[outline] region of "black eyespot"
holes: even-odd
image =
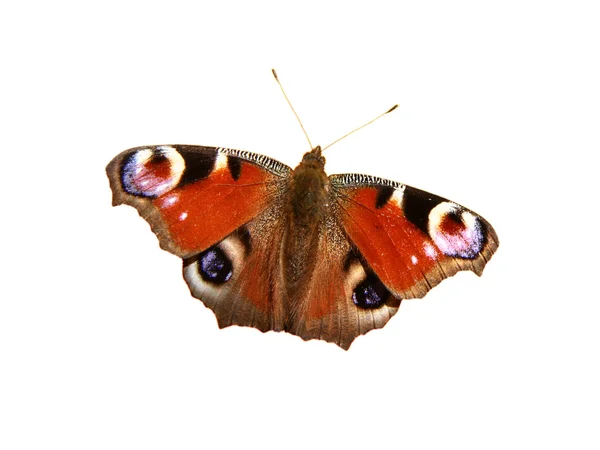
[[[197,256],[198,270],[200,275],[204,281],[220,285],[225,283],[231,278],[233,271],[232,263],[231,261],[222,250],[217,247],[212,247]]]
[[[359,284],[354,290],[352,296],[352,300],[358,307],[366,309],[375,309],[384,305],[390,294],[386,287],[383,284],[375,275],[370,273],[364,281]]]

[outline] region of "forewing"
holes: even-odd
[[[183,258],[189,258],[207,249],[261,213],[270,205],[280,202],[291,169],[283,164],[264,156],[243,151],[220,148],[183,145],[165,145],[133,148],[125,151],[113,159],[106,168],[113,194],[113,205],[127,204],[136,208],[141,216],[146,219],[157,236],[162,248]]]

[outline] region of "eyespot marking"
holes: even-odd
[[[168,146],[161,146],[154,148],[146,148],[135,151],[124,159],[121,170],[121,181],[123,189],[129,194],[142,197],[155,198],[171,190],[179,184],[186,166],[184,159],[175,148]]]
[[[474,259],[481,251],[484,244],[484,226],[477,216],[456,204],[449,202],[442,202],[430,211],[429,218],[429,234],[437,247],[443,254],[453,257],[458,257],[466,259]]]
[[[376,309],[383,306],[390,295],[389,291],[387,289],[379,279],[373,273],[369,273],[365,279],[356,286],[352,294],[352,300],[359,308],[366,309]]]
[[[184,277],[193,295],[197,298],[211,298],[215,301],[221,292],[229,287],[245,263],[249,251],[245,240],[250,239],[242,237],[238,232],[234,232],[219,243],[200,253],[184,260]]]
[[[209,283],[220,285],[226,283],[231,277],[233,273],[233,266],[231,261],[223,251],[218,246],[214,246],[198,255],[198,271],[203,280]]]

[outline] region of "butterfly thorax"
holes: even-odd
[[[326,199],[329,188],[329,181],[324,169],[325,159],[321,154],[320,147],[316,147],[314,150],[305,154],[300,164],[296,167],[291,176],[290,183],[289,206],[297,226],[306,227],[311,228],[322,214],[324,205],[327,203]]]
[[[291,175],[285,213],[287,217],[284,235],[283,250],[284,256],[282,260],[288,263],[283,267],[288,297],[297,297],[302,295],[312,277],[316,262],[314,255],[318,254],[317,249],[319,242],[319,232],[324,217],[327,213],[329,192],[329,180],[324,169],[325,159],[321,154],[320,146],[305,154],[300,164],[296,167]]]

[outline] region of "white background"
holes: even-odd
[[[600,116],[599,17],[593,1],[522,1],[466,1],[444,2],[179,2],[4,2],[0,10],[0,110],[2,213],[0,344],[0,447],[4,449],[392,448],[415,449],[596,448],[600,447],[598,243],[597,184]],[[464,272],[443,283],[422,300],[405,301],[398,315],[382,330],[357,339],[348,353],[331,344],[235,327],[219,331],[212,312],[190,296],[177,258],[160,250],[148,226],[131,207],[112,208],[104,167],[120,151],[137,145],[179,143],[233,147],[263,153],[294,167],[309,147],[271,75],[275,66],[314,144],[326,144],[399,102],[401,108],[327,151],[328,173],[361,172],[401,181],[457,201],[482,214],[495,226],[502,244],[481,278]]]

